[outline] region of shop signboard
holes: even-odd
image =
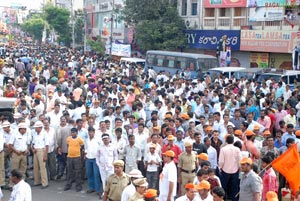
[[[267,52],[288,53],[292,53],[297,43],[297,32],[295,31],[279,31],[271,30],[273,31],[261,30],[241,30],[241,39],[240,50],[244,51],[259,52]]]

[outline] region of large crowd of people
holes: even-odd
[[[76,192],[84,190],[106,201],[138,201],[142,200],[177,201],[213,201],[230,200],[251,201],[300,200],[299,192],[291,192],[287,180],[272,167],[271,163],[300,140],[300,101],[299,85],[293,88],[281,80],[277,83],[271,78],[261,83],[254,80],[227,78],[223,75],[213,78],[208,73],[196,80],[190,79],[180,72],[174,75],[164,71],[156,72],[151,68],[145,73],[142,66],[131,64],[127,65],[103,58],[96,54],[89,55],[77,50],[46,46],[21,46],[15,47],[8,47],[2,51],[0,62],[0,97],[14,100],[14,113],[4,112],[0,113],[1,128],[0,135],[0,185],[3,190],[12,190],[10,201],[17,200],[16,196],[22,195],[26,201],[31,201],[31,190],[25,181],[33,178],[33,185],[47,190],[50,181],[65,180],[65,191],[71,190],[74,182]],[[83,189],[83,182],[87,182],[87,189]],[[33,168],[33,175],[28,174]]]

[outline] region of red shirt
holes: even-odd
[[[179,146],[178,146],[174,144],[170,147],[170,146],[171,145],[167,144],[165,145],[164,145],[162,149],[162,153],[164,153],[169,150],[171,150],[175,153],[174,162],[175,163],[177,164],[178,162],[178,157],[182,152],[182,151]]]

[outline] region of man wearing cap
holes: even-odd
[[[185,195],[182,196],[176,199],[176,201],[193,201],[200,200],[196,198],[197,193],[196,186],[192,183],[187,183],[187,185],[186,183],[184,187],[185,189],[185,193],[186,191]]]
[[[246,150],[250,153],[252,161],[253,160],[258,160],[260,156],[260,153],[257,148],[254,142],[255,138],[256,137],[254,132],[251,130],[246,130],[245,134],[246,136],[247,141],[245,143]]]
[[[133,186],[133,181],[140,178],[143,178],[143,176],[141,172],[137,169],[134,169],[130,171],[128,175],[130,177],[131,183],[131,184],[126,187],[123,191],[122,194],[121,201],[128,201],[130,197],[131,197],[135,194],[136,190],[134,184]]]
[[[71,136],[67,137],[66,142],[68,146],[67,165],[67,182],[65,186],[64,191],[71,189],[72,184],[75,179],[76,187],[76,192],[78,192],[82,190],[82,179],[81,166],[82,168],[81,159],[81,152],[84,145],[84,140],[77,136],[78,132],[77,128],[72,127],[74,128],[71,128]]]
[[[145,193],[148,186],[148,184],[146,180],[146,178],[140,178],[135,180],[134,179],[133,183],[135,187],[136,191],[133,196],[128,200],[131,201],[139,201],[139,200],[144,198],[144,193]]]
[[[1,143],[0,146],[0,155],[1,155],[4,154],[3,155],[3,168],[1,163],[0,161],[0,186],[4,186],[5,184],[5,172],[9,173],[8,167],[9,167],[8,163],[11,156],[12,151],[9,148],[9,142],[12,135],[11,129],[11,125],[8,121],[4,121],[2,124],[2,128],[3,128],[2,132],[0,131],[1,132],[0,135],[2,135],[3,139],[3,147],[1,151]],[[2,160],[1,156],[0,156],[0,160],[2,161]],[[4,174],[4,177],[2,177],[2,174]],[[5,167],[7,167],[6,171],[5,168]]]
[[[117,160],[118,156],[116,147],[111,143],[110,142],[110,138],[108,134],[102,134],[101,138],[102,136],[103,145],[100,145],[97,152],[96,158],[96,162],[99,168],[101,178],[103,186],[103,190],[105,190],[105,184],[106,180],[109,175],[113,174],[114,169],[113,168],[113,161]]]
[[[178,179],[178,183],[181,184],[181,192],[182,194],[185,193],[185,185],[188,183],[192,183],[195,177],[196,170],[198,169],[197,159],[196,156],[195,152],[192,151],[192,143],[188,141],[184,143],[185,148],[185,152],[184,152],[179,155],[178,164],[178,174],[179,178]]]
[[[156,144],[150,144],[149,147],[150,153],[146,155],[145,161],[146,163],[146,168],[145,168],[147,172],[146,173],[147,179],[149,183],[149,188],[152,188],[157,189],[158,183],[158,169],[160,166],[162,161],[159,155],[155,152],[156,146]]]
[[[260,177],[252,170],[252,162],[251,158],[243,158],[240,162],[241,168],[240,168],[243,173],[240,183],[240,192],[239,197],[240,197],[239,201],[259,201],[261,200],[262,188],[262,181]]]
[[[13,153],[12,152],[11,166],[11,170],[17,169],[23,176],[24,178],[27,167],[27,154],[28,154],[30,150],[31,136],[27,131],[27,125],[24,123],[20,123],[18,126],[18,131],[14,132],[11,137],[9,142],[9,146]]]
[[[168,140],[168,144],[164,145],[162,149],[162,153],[167,152],[165,151],[171,150],[173,151],[175,155],[174,158],[174,163],[177,164],[178,162],[178,157],[182,152],[182,151],[179,146],[178,146],[175,144],[174,143],[175,137],[172,135],[168,135],[167,140]]]
[[[199,198],[199,200],[204,201],[213,201],[213,197],[210,192],[210,183],[208,181],[204,180],[202,180],[197,186],[196,188],[198,189],[198,193],[197,198]]]
[[[164,159],[163,157],[164,162],[164,166],[162,171],[160,175],[159,192],[160,190],[159,200],[169,201],[173,201],[175,196],[176,196],[177,182],[177,170],[176,166],[174,162],[175,153],[171,150],[169,150],[163,153]]]
[[[120,201],[122,193],[126,186],[128,186],[130,183],[130,179],[128,175],[127,175],[123,172],[124,168],[124,162],[121,160],[117,160],[113,162],[114,169],[114,173],[107,178],[106,183],[103,199],[103,201]]]
[[[48,136],[43,130],[43,124],[41,121],[37,121],[34,125],[35,131],[33,134],[32,149],[32,151],[34,155],[34,185],[42,185],[42,189],[47,188],[48,186],[48,179],[46,167],[46,162],[48,158],[47,155],[48,154],[49,142]]]

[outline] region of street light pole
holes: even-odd
[[[110,20],[111,22],[110,38],[110,52],[109,54],[111,60],[112,57],[112,51],[113,37],[113,29],[114,15],[113,17],[114,11],[114,5],[115,1],[113,0],[112,1],[112,5],[111,18]]]
[[[74,8],[74,4],[73,6],[74,2],[73,1],[75,0],[71,0],[71,11],[72,25],[72,47],[74,50],[75,46],[75,23]]]

